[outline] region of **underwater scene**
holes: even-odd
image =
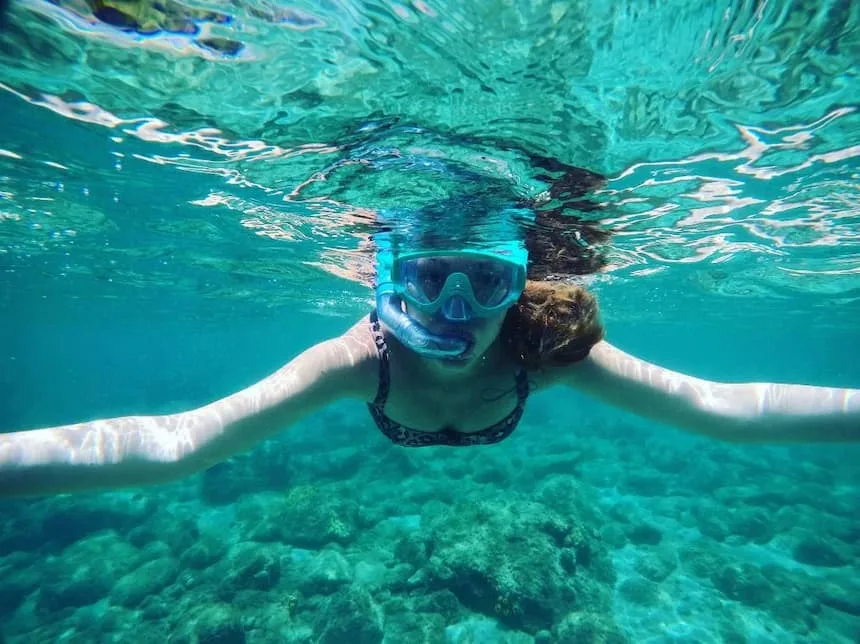
[[[205,406],[260,381],[315,344],[340,336],[374,310],[379,235],[421,236],[461,247],[494,236],[512,211],[531,249],[561,249],[546,266],[530,258],[527,279],[576,284],[596,296],[607,342],[639,358],[690,376],[725,383],[783,383],[860,389],[860,3],[847,0],[117,0],[9,0],[0,8],[0,643],[347,644],[860,644],[860,446],[847,442],[723,440],[647,418],[560,384],[530,394],[516,430],[497,444],[411,448],[393,442],[377,428],[363,399],[331,403],[224,461],[160,484],[13,498],[3,461],[17,450],[3,435],[117,417],[171,415]],[[59,469],[57,490],[76,487]]]

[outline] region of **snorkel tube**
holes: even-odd
[[[394,293],[392,289],[377,288],[376,296],[377,314],[379,318],[393,333],[398,340],[405,346],[425,357],[437,359],[455,359],[468,351],[471,343],[461,336],[434,334],[403,311],[401,298]]]

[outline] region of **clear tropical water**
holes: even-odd
[[[141,13],[132,2],[93,12],[86,0],[14,1],[0,41],[0,430],[8,431],[118,415],[166,413],[211,401],[260,378],[312,343],[340,332],[369,310],[375,211],[426,206],[454,195],[486,194],[501,201],[543,198],[565,167],[585,168],[608,179],[587,198],[602,207],[583,215],[611,232],[608,269],[588,279],[599,298],[610,341],[649,360],[706,378],[860,386],[860,141],[860,5],[852,2],[482,2],[170,3]],[[516,435],[494,449],[406,451],[386,444],[359,405],[338,405],[251,454],[175,485],[143,491],[4,504],[0,541],[0,622],[7,641],[294,641],[441,642],[855,642],[859,636],[860,470],[856,448],[736,447],[689,437],[558,390],[534,398]]]

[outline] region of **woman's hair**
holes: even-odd
[[[520,299],[507,313],[500,334],[502,343],[509,355],[528,369],[533,370],[570,364],[584,359],[594,345],[603,338],[604,331],[599,318],[596,298],[582,287],[562,282],[529,281]]]
[[[596,222],[584,219],[577,213],[590,213],[600,210],[601,206],[586,198],[587,194],[606,181],[601,175],[542,157],[533,157],[532,162],[555,176],[545,175],[541,177],[551,183],[547,202],[526,204],[535,211],[535,225],[526,232],[525,241],[529,253],[528,282],[520,299],[507,313],[500,335],[503,345],[512,357],[528,369],[537,369],[574,363],[585,358],[593,346],[603,338],[604,332],[599,316],[596,298],[583,287],[563,281],[571,276],[595,273],[606,264],[602,249],[611,234]]]

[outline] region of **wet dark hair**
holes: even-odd
[[[500,338],[505,349],[512,358],[530,370],[567,365],[585,359],[594,345],[603,339],[604,331],[600,322],[596,298],[581,286],[560,282],[545,282],[529,281],[520,299],[508,312],[503,323]]]
[[[604,338],[604,330],[600,321],[596,297],[582,287],[565,280],[573,276],[595,273],[605,266],[604,244],[611,234],[594,220],[593,214],[601,209],[600,205],[586,198],[587,194],[605,183],[605,178],[595,173],[545,158],[532,158],[533,163],[551,173],[560,173],[559,177],[543,175],[541,179],[551,181],[551,187],[542,203],[523,204],[535,211],[535,224],[527,230],[525,241],[529,252],[528,281],[520,300],[507,312],[499,338],[509,355],[528,369],[535,370],[574,363],[587,357],[592,347]]]

